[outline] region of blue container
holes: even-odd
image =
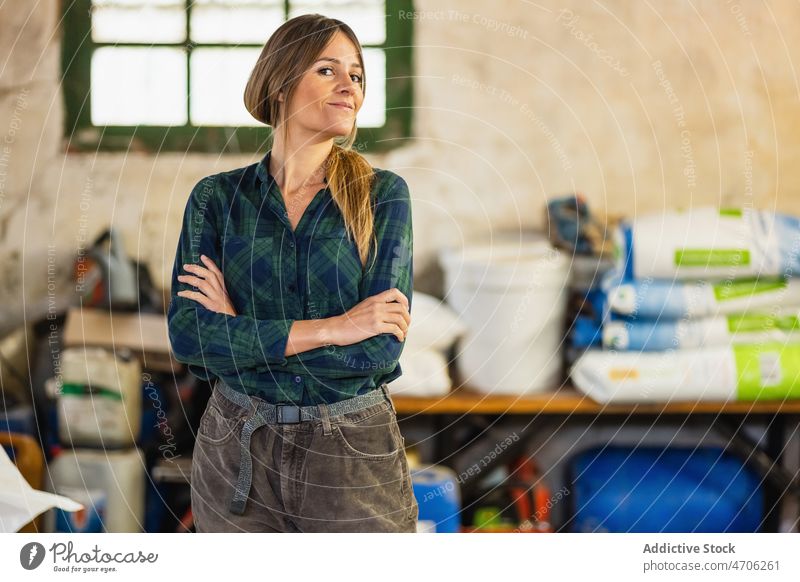
[[[62,488],[57,492],[83,504],[84,508],[74,512],[69,512],[55,507],[55,533],[103,533],[107,510],[107,496],[105,492],[98,489],[66,488]]]
[[[0,410],[0,432],[6,432],[23,434],[37,438],[37,433],[34,412],[33,408],[28,405],[20,405],[9,409],[4,409]]]
[[[606,446],[594,448],[575,455],[568,466],[572,485],[570,530],[580,532],[593,531],[616,532],[758,532],[763,516],[763,494],[758,475],[720,447],[683,448],[625,447]]]
[[[460,514],[461,508],[460,489],[455,472],[444,466],[431,466],[426,468],[412,469],[411,473],[414,493],[419,509],[418,522],[428,521],[435,525],[435,533],[456,533],[460,531]]]

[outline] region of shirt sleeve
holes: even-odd
[[[377,196],[374,211],[374,223],[377,245],[372,246],[359,287],[359,301],[392,288],[397,288],[409,299],[409,313],[411,313],[413,285],[413,237],[411,201],[408,186],[403,178],[393,174],[393,181]],[[290,362],[289,370],[295,373],[303,373],[324,378],[342,378],[376,376],[376,385],[393,380],[402,374],[399,359],[405,345],[390,333],[383,333],[354,344],[325,346],[297,354],[297,358]]]
[[[216,375],[233,373],[244,368],[286,364],[286,348],[293,319],[258,319],[243,315],[232,316],[210,310],[194,300],[176,295],[181,290],[199,290],[191,285],[177,280],[178,275],[192,274],[182,268],[184,264],[204,265],[200,259],[201,254],[208,256],[219,267],[221,263],[220,227],[222,216],[222,207],[215,177],[210,176],[201,180],[193,189],[185,208],[179,240],[176,251],[171,283],[171,297],[167,315],[169,340],[176,360],[188,365],[190,372],[202,379],[209,380],[209,372]]]

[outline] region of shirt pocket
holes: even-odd
[[[319,317],[329,317],[342,314],[356,305],[359,301],[359,288],[362,276],[362,268],[356,245],[348,237],[344,224],[340,223],[316,230],[311,237],[308,265],[309,281],[309,311],[313,312],[315,308],[322,311]]]
[[[274,269],[273,265],[274,255],[273,251],[274,245],[272,236],[251,236],[229,235],[223,243],[223,263],[221,267],[227,291],[237,313],[260,318],[271,312],[274,305]]]

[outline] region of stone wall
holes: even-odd
[[[415,23],[415,139],[387,155],[369,157],[374,165],[398,172],[409,181],[414,199],[416,288],[440,292],[435,256],[437,248],[483,238],[496,231],[544,229],[543,210],[547,197],[581,190],[598,212],[633,214],[689,205],[750,205],[800,213],[800,83],[796,74],[800,42],[791,25],[800,21],[800,4],[785,1],[697,0],[691,2],[569,1],[440,2],[416,1]],[[128,253],[148,263],[157,282],[167,286],[184,205],[192,185],[205,175],[251,163],[259,157],[168,154],[64,154],[58,2],[7,0],[0,4],[0,131],[0,231],[4,277],[0,283],[0,319],[6,329],[43,315],[51,300],[60,305],[70,299],[69,277],[76,252],[111,222],[122,231]]]

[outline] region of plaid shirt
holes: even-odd
[[[369,391],[402,375],[398,360],[405,344],[387,332],[352,345],[320,347],[286,357],[285,353],[292,322],[340,315],[368,297],[395,287],[412,300],[413,275],[411,202],[406,180],[390,171],[376,168],[371,192],[377,247],[373,244],[364,271],[355,244],[347,238],[344,220],[327,188],[319,190],[293,232],[280,190],[268,170],[270,151],[256,164],[206,177],[195,185],[187,202],[173,270],[168,318],[169,337],[176,360],[187,364],[191,373],[204,380],[221,379],[234,388],[272,403],[287,402],[304,405],[334,402]],[[226,288],[238,316],[234,317],[207,309],[194,300],[176,295],[179,290],[197,290],[176,277],[189,274],[183,264],[202,264],[200,254],[210,257],[223,273]]]

